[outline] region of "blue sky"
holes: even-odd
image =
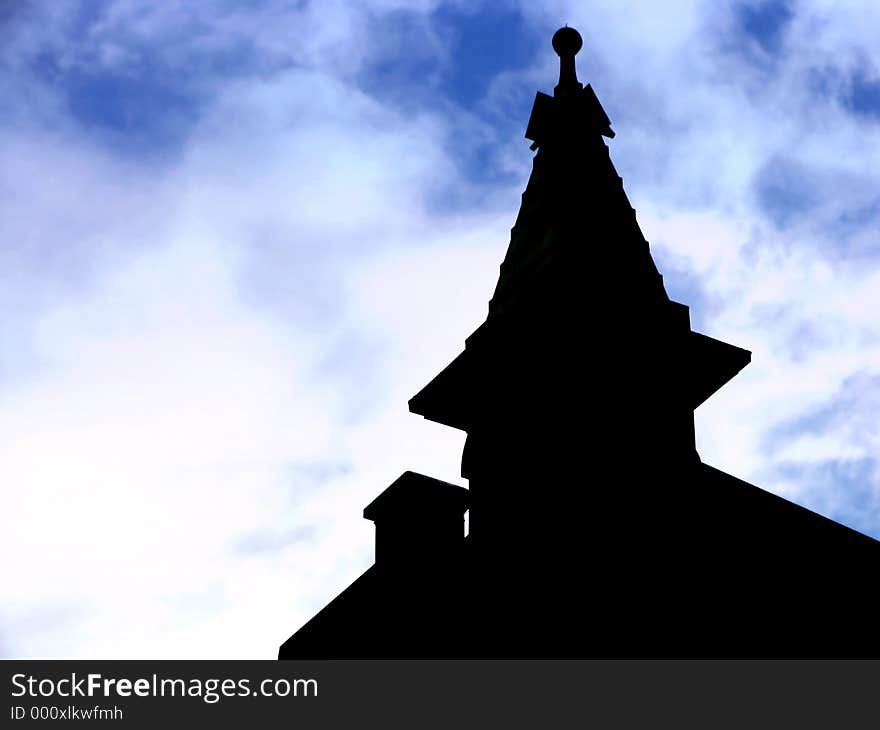
[[[593,85],[613,123],[611,153],[672,296],[689,305],[697,329],[753,351],[753,364],[696,412],[699,451],[705,461],[880,538],[880,316],[880,65],[875,36],[880,10],[875,2],[563,2],[440,2],[429,0],[186,2],[37,0],[3,6],[0,57],[0,437],[4,555],[0,653],[11,656],[132,657],[271,657],[281,641],[371,562],[373,535],[360,509],[406,468],[458,482],[463,435],[406,413],[406,401],[459,351],[465,337],[483,319],[532,161],[523,133],[535,90],[551,91],[558,71],[549,37],[565,22],[580,29],[579,77]]]

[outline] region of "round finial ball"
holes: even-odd
[[[581,35],[573,28],[566,26],[556,31],[552,39],[552,46],[554,50],[560,57],[576,55],[581,48],[583,43]]]

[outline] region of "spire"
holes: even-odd
[[[575,56],[581,48],[583,43],[582,38],[577,30],[566,25],[555,32],[552,41],[553,50],[560,56],[560,70],[559,81],[554,90],[554,97],[560,97],[570,95],[582,89],[582,85],[577,78],[575,63]]]
[[[579,362],[570,332],[589,330],[593,338],[593,353],[610,353],[631,370],[629,379],[615,372],[623,393],[644,393],[644,403],[676,397],[674,405],[658,407],[656,414],[674,413],[684,419],[673,427],[649,414],[643,418],[642,431],[676,432],[680,438],[666,453],[693,455],[692,411],[745,366],[750,353],[691,331],[688,308],[670,300],[603,138],[614,137],[608,117],[591,86],[578,82],[574,58],[584,43],[578,31],[567,26],[556,31],[551,43],[560,60],[559,82],[552,95],[537,92],[525,135],[537,152],[490,305],[488,320],[466,340],[466,350],[409,402],[412,412],[469,432],[490,421],[503,407],[507,394],[490,403],[485,393],[499,391],[495,384],[506,377],[510,392],[524,398],[533,391],[523,387],[549,362],[558,369],[547,382],[560,379],[560,363]],[[681,388],[672,395],[652,392],[632,364],[657,360],[657,352],[665,352],[664,371]],[[486,455],[471,441],[464,454],[463,469],[466,473]],[[538,360],[531,360],[533,372],[522,365],[532,356],[516,348],[528,341]],[[612,416],[626,408],[606,398],[604,408]]]

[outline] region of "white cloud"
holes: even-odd
[[[203,111],[176,163],[158,170],[117,160],[72,129],[48,139],[22,126],[7,132],[5,179],[23,181],[7,204],[3,240],[28,243],[6,273],[11,286],[23,274],[34,281],[16,289],[28,312],[28,345],[39,372],[6,392],[1,415],[4,551],[20,556],[4,570],[3,634],[7,653],[34,656],[272,656],[283,639],[367,565],[373,534],[359,510],[404,469],[415,468],[456,481],[463,435],[406,413],[406,400],[453,355],[487,301],[509,223],[490,216],[443,220],[426,213],[425,198],[454,179],[457,171],[444,152],[446,125],[439,115],[401,115],[376,103],[349,82],[322,71],[289,69],[264,80],[230,82]],[[70,257],[53,276],[45,267],[58,255]],[[161,19],[154,18],[141,29],[160,32]]]

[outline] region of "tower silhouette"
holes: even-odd
[[[376,563],[282,645],[279,658],[432,657],[861,656],[880,654],[877,601],[873,589],[880,566],[880,542],[702,463],[695,447],[693,411],[750,362],[750,352],[691,330],[688,307],[670,300],[609,154],[610,122],[592,88],[578,82],[574,59],[583,42],[577,31],[567,27],[557,31],[551,44],[560,58],[560,77],[552,96],[538,92],[525,135],[537,152],[486,319],[466,340],[465,349],[408,403],[412,412],[467,433],[461,465],[469,490],[407,471],[363,511],[376,525]],[[464,536],[464,512],[469,511],[469,535]]]

